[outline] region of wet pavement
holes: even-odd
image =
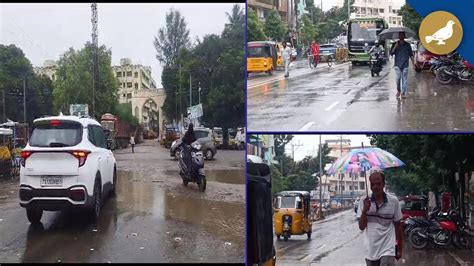
[[[388,62],[378,77],[371,77],[369,67],[365,65],[353,66],[347,62],[330,68],[323,63],[311,71],[307,65],[305,60],[294,62],[294,67],[290,68],[290,78],[284,79],[282,71],[275,72],[274,76],[253,73],[248,79],[248,131],[255,131],[368,131],[413,131],[418,130],[441,131],[461,131],[474,129],[474,82],[460,82],[450,85],[440,85],[432,74],[428,72],[416,73],[413,68],[409,68],[408,94],[407,99],[400,100],[395,97],[396,92],[395,75],[392,62]]]
[[[216,170],[215,175],[226,174],[231,178],[225,182],[219,182],[224,177],[215,177],[208,181],[207,190],[203,193],[198,191],[196,186],[183,187],[179,178],[172,178],[160,171],[154,173],[149,169],[139,169],[133,168],[133,172],[122,169],[133,156],[139,158],[140,154],[132,154],[120,149],[116,154],[119,168],[117,186],[117,196],[109,198],[104,202],[98,223],[94,225],[82,213],[56,212],[44,212],[41,225],[33,226],[27,221],[25,209],[20,207],[18,201],[18,179],[0,179],[0,262],[137,262],[211,262],[220,263],[244,261],[244,236],[245,206],[241,196],[232,195],[243,192],[243,185],[236,176],[244,171],[233,166],[233,160],[221,161],[221,170]],[[149,157],[160,156],[166,150],[151,144],[136,147]],[[156,161],[152,167],[163,168],[160,161]],[[240,153],[228,154],[228,158],[240,157]],[[211,196],[212,192],[224,194],[219,197]]]
[[[313,223],[313,231],[311,240],[307,240],[306,235],[297,236],[293,236],[286,242],[274,238],[277,261],[277,265],[362,265],[366,265],[364,259],[365,249],[363,233],[359,230],[355,214],[352,210],[347,210],[327,217],[323,220]],[[438,266],[459,265],[468,265],[474,260],[467,260],[465,256],[457,256],[461,253],[471,251],[458,251],[451,249],[443,249],[413,250],[405,240],[403,258],[396,263],[396,265],[434,265]]]

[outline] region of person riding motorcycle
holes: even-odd
[[[385,52],[384,48],[380,44],[379,40],[376,40],[373,46],[369,49],[368,54],[371,55],[373,53],[378,53],[378,62],[381,68],[382,68],[382,59]]]
[[[190,145],[197,140],[197,139],[194,133],[193,125],[194,124],[190,123],[186,132],[182,139],[183,150],[184,152],[183,156],[184,158],[184,162],[186,162],[186,165],[190,166],[191,158],[191,152]]]

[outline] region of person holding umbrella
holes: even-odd
[[[402,243],[403,232],[401,223],[402,215],[400,206],[397,198],[384,192],[385,180],[385,175],[381,172],[377,171],[372,173],[369,178],[372,195],[367,197],[359,202],[357,214],[359,229],[365,232],[366,253],[365,255],[366,265],[370,266],[381,265],[395,265],[395,261],[402,257]]]
[[[402,100],[406,98],[408,82],[408,73],[409,61],[410,57],[414,68],[415,66],[414,55],[410,44],[405,41],[405,32],[399,32],[399,40],[393,44],[390,50],[390,55],[395,55],[395,61],[394,66],[396,74],[397,92],[396,96],[397,98],[401,96]]]

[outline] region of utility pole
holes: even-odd
[[[294,161],[295,161],[294,153],[295,151],[295,147],[298,147],[303,146],[300,142],[299,140],[298,143],[299,144],[294,144],[293,142],[291,143],[292,149],[293,162]]]
[[[23,92],[24,108],[24,121],[25,125],[27,123],[26,118],[26,83],[25,76],[23,76]]]
[[[348,22],[350,19],[350,4],[351,6],[350,1],[352,0],[347,0],[348,12]]]
[[[323,218],[322,215],[322,179],[322,150],[321,139],[321,135],[320,133],[319,144],[319,177],[320,197],[320,205],[319,203],[320,208],[319,209],[320,213],[320,217]]]
[[[189,107],[193,106],[192,105],[192,81],[191,74],[189,75],[190,81],[190,88],[189,86],[190,98]]]
[[[3,108],[3,123],[7,122],[6,121],[6,117],[5,106],[5,90],[6,89],[2,90],[2,96],[3,106],[2,104]]]
[[[198,104],[202,103],[201,102],[200,95],[201,97],[201,92],[200,81],[198,84],[199,97],[199,101]]]
[[[97,5],[96,3],[92,3],[91,7],[92,11],[92,20],[91,18],[92,26],[92,33],[93,55],[93,64],[92,91],[93,89],[92,96],[92,116],[95,117],[95,93],[98,75],[97,76],[98,70],[98,35],[97,24],[98,20],[97,9]]]

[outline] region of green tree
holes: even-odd
[[[131,103],[120,103],[116,105],[115,108],[114,114],[115,114],[122,120],[127,122],[132,126],[134,127],[139,125],[139,123],[138,119],[134,116],[133,115],[132,111],[132,107]]]
[[[238,4],[235,4],[232,9],[231,13],[226,12],[226,15],[230,23],[226,23],[225,26],[224,30],[222,34],[223,37],[231,39],[236,40],[244,45],[245,45],[244,40],[244,31],[242,30],[245,26],[245,16],[242,9],[241,8]]]
[[[315,26],[313,24],[310,19],[306,14],[304,17],[304,25],[302,29],[302,33],[304,42],[307,43],[311,43],[311,41],[315,39],[317,35],[317,31]]]
[[[77,51],[71,48],[60,57],[56,74],[57,78],[54,84],[53,97],[54,95],[54,106],[56,111],[61,111],[68,114],[70,104],[88,104],[90,109],[92,106],[92,71],[93,45],[88,41],[83,49]],[[111,64],[111,50],[104,45],[98,48],[98,78],[95,88],[95,114],[92,116],[99,116],[104,113],[110,113],[114,110],[117,100],[118,80],[115,76]]]
[[[272,183],[272,194],[274,194],[278,192],[288,190],[288,180],[282,176],[277,166],[273,165],[269,168],[271,169]]]
[[[155,47],[157,53],[156,57],[160,62],[162,64],[166,66],[170,66],[175,64],[179,54],[179,52],[183,47],[186,48],[189,46],[189,29],[187,29],[187,24],[184,18],[178,10],[171,9],[166,15],[166,26],[159,29],[158,34],[154,39],[153,43]]]
[[[249,42],[252,41],[259,41],[266,40],[267,38],[264,31],[264,27],[263,23],[259,20],[256,13],[252,8],[248,8],[248,20],[247,24],[248,30],[248,35],[247,37]]]
[[[407,135],[371,135],[371,143],[390,152],[402,160],[407,165],[398,169],[387,169],[387,182],[391,188],[399,195],[404,195],[410,193],[418,194],[430,191],[439,192],[445,191],[446,189],[456,193],[455,180],[455,172],[470,173],[474,167],[474,155],[471,150],[474,148],[474,135],[415,135],[411,134]]]
[[[268,13],[268,14],[265,20],[264,29],[266,36],[276,41],[282,41],[285,36],[287,29],[285,25],[281,19],[280,15],[277,10],[273,10]]]
[[[419,29],[420,25],[423,19],[408,3],[403,6],[400,9],[398,13],[402,18],[404,26],[412,30],[416,33],[418,39]]]
[[[23,108],[24,104],[23,89],[23,84],[25,84],[26,98],[26,112],[27,122],[31,123],[34,119],[47,114],[52,115],[52,91],[53,89],[51,80],[45,76],[38,76],[34,74],[33,68],[30,62],[25,56],[22,50],[14,45],[4,45],[0,44],[0,98],[4,93],[5,99],[0,100],[0,118],[3,124],[3,107],[5,107],[5,119],[9,119],[16,121],[23,122],[24,117]],[[5,101],[5,106],[2,105]]]

